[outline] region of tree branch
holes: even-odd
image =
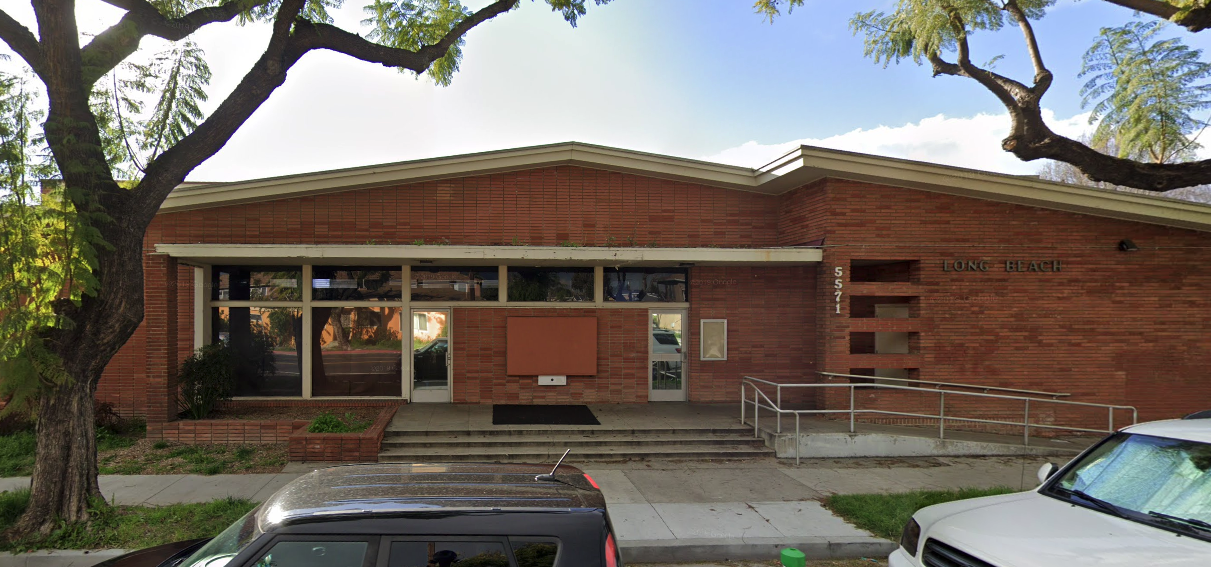
[[[1044,64],[1034,31],[1028,19],[1015,0],[1009,0],[1005,5],[1005,9],[1018,24],[1023,34],[1028,52],[1035,70],[1033,90],[1036,96],[1041,97],[1051,85],[1053,76]]]
[[[150,35],[177,42],[209,24],[229,21],[241,13],[253,7],[266,4],[272,0],[228,0],[220,5],[201,8],[177,18],[168,18],[146,0],[104,0],[109,4],[128,10],[127,14],[117,23],[98,35],[82,49],[82,59],[84,67],[84,79],[89,86],[136,51],[142,38]]]
[[[45,60],[41,45],[35,35],[27,28],[11,17],[4,11],[0,9],[0,38],[32,68],[40,75],[45,64]]]
[[[328,24],[317,24],[297,17],[305,0],[285,0],[274,19],[274,32],[264,54],[211,116],[175,145],[148,164],[145,177],[136,191],[135,216],[149,222],[172,189],[183,181],[188,173],[223,147],[240,126],[284,83],[288,70],[307,52],[317,49],[329,49],[367,61],[422,72],[438,59],[471,28],[513,8],[518,0],[499,0],[469,16],[456,25],[437,43],[414,51],[384,47]]]
[[[308,50],[321,49],[336,51],[367,62],[376,63],[391,67],[403,68],[419,73],[423,72],[435,61],[440,58],[468,31],[477,25],[511,9],[517,4],[516,0],[499,0],[460,21],[435,44],[423,46],[416,51],[383,46],[331,25],[322,23],[300,22],[295,31],[295,39]]]
[[[1196,32],[1211,28],[1211,5],[1206,5],[1186,10],[1183,15],[1183,9],[1161,0],[1104,0],[1110,3],[1165,19],[1185,28],[1189,31]]]

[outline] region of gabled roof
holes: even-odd
[[[238,182],[182,185],[171,193],[159,210],[170,212],[360,189],[565,165],[571,165],[772,195],[778,195],[824,178],[845,179],[996,201],[1211,232],[1211,206],[1157,196],[1057,183],[1025,177],[807,146],[803,146],[762,167],[754,169],[574,142],[375,165]]]

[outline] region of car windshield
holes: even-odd
[[[1070,499],[1074,496],[1131,520],[1189,533],[1205,539],[1211,539],[1211,444],[1145,435],[1120,433],[1109,439],[1086,456],[1053,485],[1050,493]]]
[[[260,507],[254,509],[238,520],[175,567],[222,567],[246,547],[262,533],[257,525],[256,514]]]

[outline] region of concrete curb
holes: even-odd
[[[114,549],[93,551],[79,550],[47,550],[16,554],[4,552],[0,552],[0,567],[90,567],[105,560],[125,554],[128,550]]]
[[[781,549],[795,548],[803,552],[808,559],[828,559],[885,558],[898,546],[893,542],[875,537],[836,537],[832,538],[807,536],[795,538],[737,538],[622,541],[618,544],[625,563],[666,563],[696,561],[761,560],[777,560]]]

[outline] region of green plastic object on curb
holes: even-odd
[[[781,551],[781,562],[784,567],[806,567],[806,558],[804,553],[797,549],[791,548],[786,548]]]

